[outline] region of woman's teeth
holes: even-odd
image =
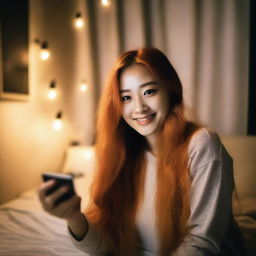
[[[153,118],[155,115],[156,114],[152,114],[145,117],[141,118],[136,118],[136,121],[141,124],[146,124],[150,122]]]
[[[136,120],[142,121],[146,121],[152,118],[150,117],[152,116],[148,116],[148,117],[143,118],[139,118]]]

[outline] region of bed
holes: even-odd
[[[88,255],[78,250],[77,250],[71,242],[68,237],[67,229],[65,221],[59,218],[50,215],[43,210],[38,199],[37,188],[34,188],[21,194],[19,197],[0,206],[0,255],[3,256],[45,256],[73,256]],[[89,185],[91,181],[94,161],[94,152],[92,147],[78,146],[70,147],[67,151],[67,155],[62,172],[67,173],[72,173],[74,176],[74,184],[76,192],[82,197],[82,208],[84,208],[87,202],[88,197],[87,196]]]
[[[50,215],[44,212],[38,200],[37,193],[37,187],[21,194],[19,197],[0,206],[0,256],[27,256],[31,255],[35,256],[39,255],[66,256],[71,256],[88,255],[77,250],[69,240],[66,227],[65,221]],[[234,173],[237,193],[239,197],[239,201],[234,196],[234,209],[235,217],[240,227],[244,237],[249,256],[256,256],[256,188],[255,184],[256,170],[256,158],[254,155],[256,151],[256,137],[239,136],[221,138],[226,147],[233,157],[234,161]],[[94,151],[93,147],[77,146],[71,146],[67,151],[67,156],[63,166],[62,172],[67,173],[71,172],[74,176],[74,180],[76,192],[82,197],[82,208],[84,208],[87,202],[88,187],[92,179],[94,164]]]
[[[249,256],[256,256],[256,184],[255,186],[256,178],[256,136],[229,136],[221,138],[223,143],[233,158],[234,168],[234,175],[236,188],[236,192],[233,201],[233,209],[236,220],[242,232],[247,250]]]

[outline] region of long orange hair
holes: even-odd
[[[120,86],[119,81],[120,73],[127,67],[136,63],[143,64],[169,92],[170,109],[163,125],[161,133],[158,139],[157,190],[155,197],[156,222],[158,230],[160,249],[160,256],[167,256],[178,247],[187,231],[186,224],[190,213],[189,208],[189,191],[190,185],[188,159],[188,144],[191,137],[198,127],[184,118],[182,86],[175,70],[162,52],[154,48],[144,48],[125,53],[119,58],[101,98],[98,112],[96,146],[97,168],[91,190],[91,201],[85,213],[88,219],[97,225],[108,234],[112,241],[115,253],[119,256],[130,256],[134,254],[136,235],[135,217],[137,208],[142,196],[145,168],[145,161],[144,154],[148,147],[146,139],[126,124],[122,117],[122,103],[120,99]]]

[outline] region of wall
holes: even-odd
[[[111,6],[104,8],[97,0],[30,0],[30,30],[29,81],[31,93],[28,101],[0,101],[0,202],[10,199],[22,192],[39,184],[41,171],[60,171],[65,149],[73,139],[90,145],[94,139],[95,114],[99,96],[108,75],[118,55],[124,51],[146,46],[157,47],[165,53],[179,74],[184,90],[185,103],[189,110],[205,125],[222,134],[245,134],[247,129],[249,32],[249,0],[205,1],[169,0],[111,0]],[[34,42],[35,38],[48,41],[52,55],[48,62],[43,62],[38,59],[38,46]],[[56,79],[59,92],[59,99],[51,103],[45,96],[49,83],[52,79]],[[64,126],[62,132],[54,132],[51,128],[53,119],[59,109],[63,111]],[[85,27],[77,31],[72,25],[72,21],[78,11],[85,17]],[[85,78],[89,86],[88,93],[82,94],[79,90],[79,83]]]
[[[90,63],[90,43],[88,39],[88,32],[86,27],[79,31],[73,27],[72,21],[77,11],[88,12],[83,1],[56,0],[50,1],[39,0],[30,2],[29,53],[29,79],[30,93],[28,101],[18,101],[0,100],[0,203],[13,198],[24,191],[37,186],[40,182],[40,174],[45,171],[59,171],[62,165],[65,150],[72,140],[78,140],[85,144],[91,144],[94,127],[94,121],[95,103],[93,95],[93,80]],[[35,38],[48,41],[51,54],[50,58],[44,62],[38,58],[39,50],[39,45],[34,42]],[[58,97],[55,101],[51,101],[45,96],[51,79],[57,80]],[[52,130],[52,121],[59,110],[63,110],[63,129],[59,131]],[[84,94],[79,91],[79,85],[82,79],[86,79],[89,85],[89,91]]]

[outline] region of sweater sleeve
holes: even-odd
[[[228,154],[216,134],[212,134],[205,130],[192,138],[190,150],[190,168],[191,180],[190,203],[191,211],[189,221],[189,233],[184,239],[184,240],[172,256],[182,256],[189,255],[198,256],[219,255],[221,243],[226,233],[232,212],[232,193],[234,185],[233,178],[232,158]]]
[[[88,231],[86,235],[83,240],[80,241],[76,240],[69,228],[67,226],[69,236],[72,242],[75,246],[75,247],[91,256],[100,256],[111,255],[110,240],[107,234],[106,234],[98,227],[94,224],[88,221]]]

